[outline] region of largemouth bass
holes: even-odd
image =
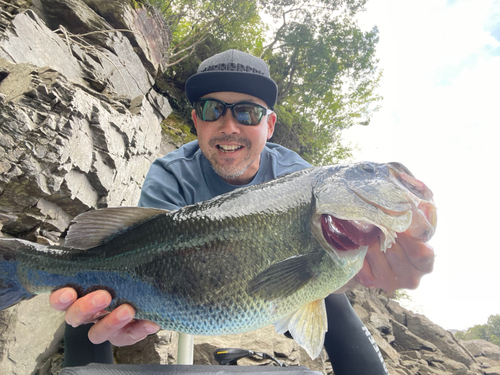
[[[76,286],[84,292],[100,286],[112,291],[114,306],[124,302],[132,304],[137,312],[136,318],[154,321],[164,329],[197,335],[215,335],[248,332],[274,323],[278,332],[289,331],[296,341],[315,359],[322,349],[327,325],[324,297],[344,286],[361,268],[369,244],[379,240],[383,251],[394,243],[398,233],[410,230],[414,237],[427,241],[434,232],[436,218],[432,192],[399,163],[380,164],[365,162],[351,164],[309,168],[262,184],[239,189],[203,202],[172,211],[149,208],[129,207],[110,208],[87,212],[76,217],[69,230],[64,246],[47,246],[18,239],[0,239],[0,309],[66,285]]]

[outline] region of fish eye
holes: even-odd
[[[375,167],[373,164],[364,162],[360,165],[360,169],[365,172],[370,173],[374,173],[376,172]]]

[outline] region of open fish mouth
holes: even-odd
[[[352,221],[339,219],[329,214],[321,214],[321,225],[323,237],[330,246],[340,251],[356,250],[362,246],[368,246],[378,238],[382,233],[380,229],[374,225],[354,220]]]
[[[339,178],[330,180],[328,185],[318,186],[316,194],[317,210],[312,222],[312,232],[327,252],[335,258],[346,258],[355,256],[376,241],[380,241],[380,250],[384,251],[395,243],[397,233],[408,231],[414,238],[427,242],[434,233],[437,221],[436,208],[434,204],[432,191],[422,182],[414,177],[406,167],[399,163],[380,164],[367,162],[361,162],[354,168],[349,169]]]

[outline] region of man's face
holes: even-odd
[[[254,126],[242,125],[234,118],[231,110],[227,109],[226,113],[217,120],[212,122],[203,121],[197,117],[193,109],[192,116],[197,131],[200,149],[210,162],[215,170],[225,181],[237,185],[249,183],[257,172],[260,164],[260,155],[267,141],[273,134],[276,117],[274,113],[264,116],[259,124]],[[266,103],[260,99],[250,95],[233,92],[217,92],[206,95],[202,98],[214,98],[229,104],[245,101],[259,104],[267,108]]]

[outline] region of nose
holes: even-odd
[[[228,107],[225,114],[218,120],[220,121],[219,132],[225,134],[236,134],[240,133],[240,126],[238,122],[234,116],[233,116],[232,112]]]

